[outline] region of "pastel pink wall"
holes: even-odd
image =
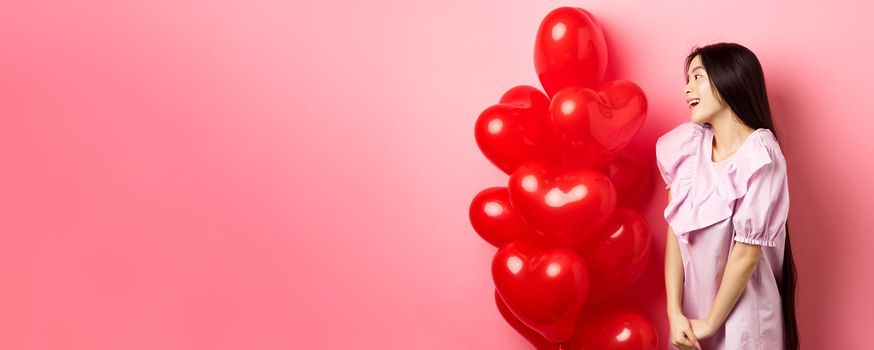
[[[468,203],[481,188],[505,184],[507,179],[480,154],[473,139],[474,118],[507,89],[518,84],[538,85],[532,62],[533,39],[540,20],[551,8],[568,5],[585,7],[601,21],[608,39],[611,77],[634,80],[649,94],[648,121],[632,148],[652,158],[655,137],[688,118],[682,95],[682,58],[693,45],[732,40],[748,46],[763,60],[770,96],[789,165],[792,200],[790,224],[799,273],[799,320],[805,349],[865,348],[874,322],[871,224],[866,220],[874,209],[871,70],[869,5],[851,1],[726,1],[722,2],[570,1],[317,2],[187,1],[9,1],[0,6],[0,349],[526,349],[531,347],[502,320],[493,303],[489,262],[494,251],[472,231],[467,218]],[[666,195],[656,186],[646,214],[655,233],[655,255],[639,286],[651,287],[647,311],[667,345],[661,263],[666,225],[661,217]]]

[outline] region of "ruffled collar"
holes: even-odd
[[[719,162],[724,168],[717,172],[716,165],[712,160],[712,150],[713,134],[711,128],[695,123],[692,135],[693,141],[689,156],[678,168],[676,180],[670,189],[672,197],[664,212],[665,219],[670,223],[672,229],[682,242],[687,243],[690,232],[707,227],[731,217],[733,213],[735,200],[746,194],[749,180],[756,171],[772,161],[765,142],[765,137],[774,137],[769,130],[764,128],[758,129],[748,136],[734,154],[729,158]]]

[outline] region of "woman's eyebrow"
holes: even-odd
[[[703,67],[701,66],[697,66],[693,68],[690,72],[690,73],[693,72],[698,69],[703,69]]]

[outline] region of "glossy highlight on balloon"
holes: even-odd
[[[550,105],[549,125],[551,134],[557,145],[562,164],[573,169],[601,169],[610,163],[624,150],[641,128],[645,120],[647,108],[647,101],[644,93],[635,83],[622,80],[617,80],[604,85],[601,90],[593,90],[588,88],[570,87],[562,90],[555,95]]]
[[[477,233],[486,241],[496,247],[515,241],[523,241],[535,243],[541,238],[538,232],[524,223],[510,203],[509,192],[506,187],[492,187],[483,190],[474,197],[469,209],[470,222]]]
[[[536,160],[548,163],[559,164],[559,155],[548,129],[549,100],[542,92],[533,87],[522,85],[508,90],[501,98],[499,103],[486,108],[478,117],[475,126],[475,138],[478,146],[483,154],[497,167],[506,173],[511,174],[518,166],[527,161]]]
[[[493,258],[492,273],[496,288],[501,297],[516,317],[551,342],[562,342],[568,340],[573,333],[579,311],[587,296],[589,287],[589,274],[586,262],[573,250],[562,248],[543,250],[523,242],[514,242],[501,247]]]
[[[559,91],[570,86],[596,88],[605,74],[607,66],[607,54],[606,41],[602,30],[591,13],[581,8],[569,7],[560,7],[547,14],[541,23],[536,36],[534,55],[534,64],[538,77],[548,96],[552,96]]]
[[[658,350],[659,337],[651,323],[638,312],[635,308],[628,304],[617,302],[606,302],[585,310],[578,329],[570,343],[570,349],[579,350]]]
[[[541,232],[545,240],[556,245],[578,246],[587,241],[612,213],[617,203],[615,190],[606,175],[598,171],[590,170],[572,170],[564,167],[547,165],[535,162],[530,162],[521,166],[509,178],[508,186],[511,202],[525,223]]]

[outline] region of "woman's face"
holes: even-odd
[[[714,92],[707,73],[704,68],[699,55],[693,58],[687,71],[687,83],[684,87],[684,92],[687,104],[690,109],[690,121],[701,124],[710,122],[716,115],[726,107],[719,102]]]

